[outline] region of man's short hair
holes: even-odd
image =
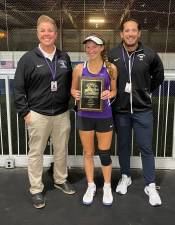
[[[42,15],[38,18],[37,23],[37,29],[39,25],[44,22],[48,22],[52,24],[53,24],[54,27],[56,32],[57,32],[57,26],[55,20],[50,17],[46,15]]]
[[[138,30],[140,31],[141,30],[141,26],[137,19],[131,18],[126,18],[124,19],[123,19],[120,25],[120,31],[123,31],[124,27],[124,24],[127,22],[132,21],[136,23],[137,23]]]

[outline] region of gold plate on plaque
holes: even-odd
[[[103,101],[101,98],[101,94],[104,89],[104,78],[97,78],[81,77],[80,80],[80,90],[81,94],[79,104],[79,110],[84,111],[97,111],[101,112],[103,109]]]

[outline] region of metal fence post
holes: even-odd
[[[175,161],[175,99],[174,101],[174,112],[173,125],[173,138],[172,151],[172,156]]]
[[[11,156],[13,155],[12,150],[12,141],[11,124],[11,114],[10,99],[10,95],[9,82],[9,78],[8,74],[5,78],[5,83],[6,97],[6,101],[7,117],[7,122],[8,138],[9,153],[9,157],[6,159],[5,163],[5,167],[8,168],[14,168],[14,158]]]

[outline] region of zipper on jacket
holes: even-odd
[[[129,60],[128,64],[129,62],[129,80],[131,88],[130,86],[131,89],[130,92],[130,106],[131,114],[133,114],[132,97],[133,99],[132,94],[132,86],[131,73],[132,68],[131,61],[132,54],[129,56],[128,54]]]
[[[128,65],[129,69],[128,67],[129,72],[128,70],[129,76],[129,81],[131,86],[130,95],[130,111],[132,115],[133,113],[133,101],[132,86],[132,81],[131,77],[132,69],[134,63],[135,57],[135,53],[142,51],[144,49],[140,49],[136,51],[134,51],[130,56],[128,52],[125,48],[126,53],[127,53],[129,61],[128,59]],[[131,60],[133,55],[134,55],[134,57],[133,61]]]

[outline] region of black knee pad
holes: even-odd
[[[110,150],[98,150],[99,155],[101,162],[101,163],[103,166],[107,166],[111,164],[112,162],[110,155]]]

